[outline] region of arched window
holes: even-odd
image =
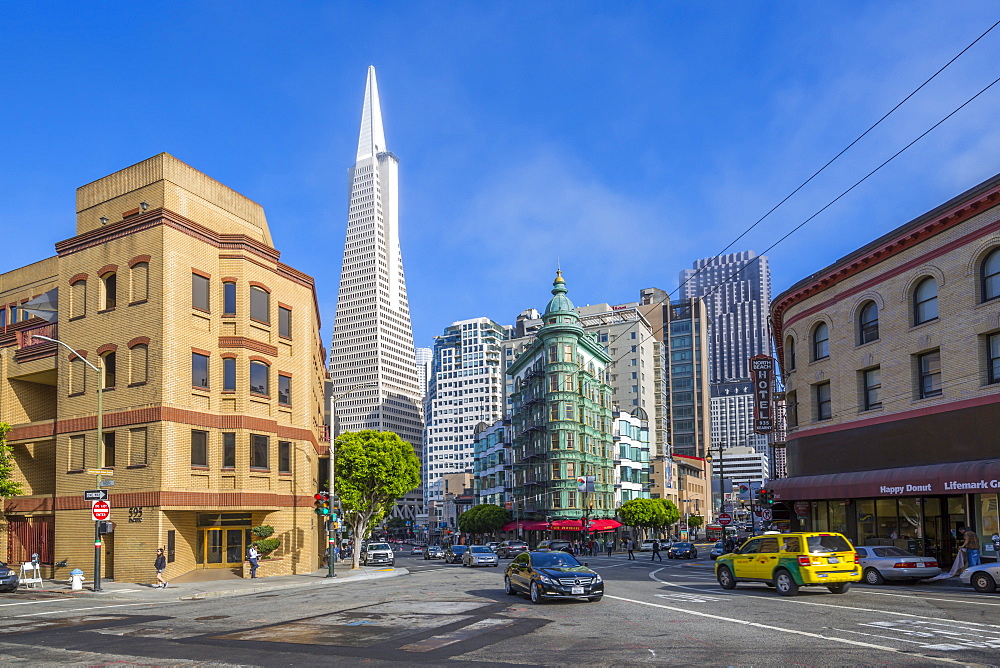
[[[859,344],[865,344],[879,339],[878,306],[874,301],[868,301],[861,309],[859,313]]]
[[[101,388],[105,389],[113,389],[116,385],[116,352],[107,352],[101,355],[102,363],[103,376]]]
[[[795,370],[796,365],[795,348],[795,342],[792,336],[786,337],[785,353],[785,357],[787,369],[789,371]]]
[[[813,361],[829,357],[829,331],[827,323],[821,322],[815,328],[813,332]]]
[[[101,291],[101,310],[112,309],[116,307],[117,295],[117,276],[115,272],[109,272],[101,277],[102,288]]]
[[[927,277],[918,284],[914,293],[914,324],[918,325],[938,318],[938,290],[936,280],[931,277]]]
[[[982,286],[982,301],[988,301],[1000,297],[1000,247],[990,253],[986,258],[982,264],[981,272]]]

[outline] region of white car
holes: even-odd
[[[960,575],[961,582],[965,584],[971,584],[976,591],[989,593],[997,590],[997,586],[1000,581],[1000,563],[990,563],[966,568]]]
[[[650,540],[644,540],[640,545],[639,550],[640,552],[653,551],[653,545],[654,541]],[[662,543],[661,546],[662,548]]]
[[[362,565],[381,565],[394,566],[394,555],[388,543],[377,542],[375,543],[369,543],[363,546],[361,557]]]

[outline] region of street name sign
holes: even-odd
[[[114,469],[87,469],[86,473],[90,475],[105,475],[110,476],[114,474]]]
[[[84,501],[96,501],[100,500],[105,501],[109,498],[109,494],[108,490],[102,489],[96,490],[86,490],[84,493]]]
[[[729,525],[732,521],[732,517],[727,513],[720,513],[717,517],[717,521],[720,525],[725,526]]]
[[[110,515],[110,504],[105,500],[96,500],[92,502],[92,519],[95,521],[104,521],[109,519]]]

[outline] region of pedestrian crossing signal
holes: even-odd
[[[317,515],[323,516],[327,516],[331,514],[330,499],[330,493],[325,491],[320,491],[314,495],[314,510]]]

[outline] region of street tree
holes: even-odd
[[[463,533],[470,534],[480,533],[479,513],[482,506],[474,506],[457,517],[457,523],[459,531]]]
[[[626,502],[620,507],[618,512],[624,524],[633,527],[646,529],[655,526],[658,507],[651,503],[652,499],[633,499]]]
[[[352,569],[358,569],[362,542],[369,534],[371,529],[389,513],[396,499],[416,488],[420,481],[420,463],[411,445],[392,432],[379,432],[372,429],[356,432],[346,432],[337,437],[335,444],[335,471],[336,491],[340,498],[345,520],[354,530],[354,549],[352,557]]]
[[[477,512],[475,518],[476,529],[474,533],[495,535],[510,519],[510,513],[505,509],[495,504],[482,504],[474,508]]]
[[[657,506],[656,520],[657,518],[657,528],[661,531],[674,524],[680,519],[680,512],[676,505],[668,499],[659,498],[650,500]]]
[[[0,422],[0,498],[6,499],[23,493],[22,483],[16,481],[11,479],[14,469],[14,463],[13,450],[7,443],[6,437],[12,427],[7,422]]]

